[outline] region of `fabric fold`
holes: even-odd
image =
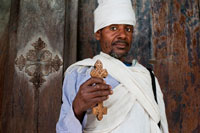
[[[117,90],[115,87],[114,91],[120,91],[115,94],[121,94],[125,93],[127,95],[125,95],[118,101],[118,96],[113,95],[115,96],[109,98],[108,101],[104,102],[105,106],[108,106],[108,114],[104,116],[103,120],[99,122],[95,119],[93,115],[90,115],[91,112],[87,112],[88,114],[88,119],[87,119],[90,124],[86,125],[84,132],[88,133],[93,132],[93,133],[108,132],[115,128],[121,123],[122,123],[126,116],[126,115],[134,104],[134,102],[136,99],[139,103],[149,115],[151,120],[150,122],[151,124],[151,133],[160,132],[160,130],[157,124],[160,120],[160,115],[159,108],[157,104],[154,99],[154,97],[152,93],[151,84],[150,78],[148,70],[137,62],[135,66],[129,67],[125,66],[121,61],[110,56],[102,52],[100,54],[96,56],[92,59],[86,59],[82,61],[80,61],[69,67],[68,69],[70,72],[70,69],[77,65],[80,66],[93,66],[96,61],[96,60],[100,60],[103,64],[103,66],[113,78],[120,82],[121,86]],[[112,114],[109,115],[109,110]],[[124,107],[121,109],[120,105]],[[116,113],[114,116],[112,112]],[[120,102],[116,104],[115,102],[116,102]],[[115,112],[118,111],[117,113]]]

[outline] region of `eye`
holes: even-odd
[[[116,31],[117,29],[117,27],[115,26],[111,26],[110,29],[112,31]]]
[[[130,27],[126,27],[126,31],[129,32],[133,32],[133,29]]]
[[[132,32],[132,34],[134,29],[133,26],[129,25],[128,24],[127,26],[126,24],[125,29],[127,32]]]
[[[126,28],[126,31],[130,32],[132,30],[130,28]]]

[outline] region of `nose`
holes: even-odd
[[[124,28],[122,26],[119,31],[118,39],[120,39],[125,40],[126,38],[126,33]]]

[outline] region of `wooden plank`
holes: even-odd
[[[11,0],[5,1],[0,0],[1,5],[0,12],[0,115],[1,113],[2,107],[2,103],[4,82],[4,77],[6,73],[5,72],[6,64],[8,53],[8,33],[9,35],[8,29],[10,13]],[[0,119],[0,132],[2,132],[2,123]]]
[[[1,113],[2,107],[3,91],[4,87],[4,83],[5,71],[6,63],[8,48],[8,30],[4,30],[6,31],[3,33],[1,34],[3,34],[0,38],[0,51],[1,49],[0,58],[0,115],[1,117],[2,111]],[[2,121],[0,121],[0,131],[1,133],[2,125]]]
[[[77,55],[77,59],[80,60],[90,57],[92,57],[98,53],[100,52],[100,47],[98,43],[95,38],[94,33],[94,21],[93,12],[95,9],[97,5],[97,0],[79,0],[78,20],[78,40]]]
[[[16,1],[12,0],[11,21],[13,24],[10,27],[10,42],[8,68],[6,72],[7,74],[5,78],[5,89],[2,111],[4,116],[2,121],[3,125],[3,132],[30,132],[28,133],[37,132],[55,132],[55,128],[58,118],[60,109],[61,101],[62,75],[63,74],[62,65],[62,60],[64,41],[64,24],[65,4],[65,0],[57,1],[50,1],[46,0],[42,1],[36,1],[24,0]]]
[[[16,42],[16,36],[18,21],[19,5],[19,1],[15,0],[11,0],[11,5],[10,16],[9,25],[8,30],[9,28],[9,37],[8,44],[9,44],[8,48],[10,48],[6,51],[8,51],[7,55],[8,55],[6,64],[4,74],[5,72],[4,81],[9,81],[8,83],[4,82],[3,93],[2,102],[1,119],[1,130],[2,132],[6,132],[13,131],[12,129],[11,131],[12,125],[11,121],[12,119],[13,113],[11,109],[13,107],[11,103],[13,102],[12,95],[12,93],[13,77],[14,79],[13,75],[14,65],[13,65],[9,65],[13,63],[14,64],[14,62],[10,62],[8,61],[12,59],[14,60],[13,56],[15,56],[15,51],[14,53],[10,55],[14,50],[15,49],[15,45],[12,46],[13,42]],[[10,122],[9,120],[10,118]],[[11,46],[13,47],[10,47]]]
[[[151,2],[148,0],[133,0],[133,7],[135,11],[137,22],[136,27],[135,25],[134,30],[133,41],[130,53],[130,57],[127,58],[134,59],[132,58],[136,59],[142,64],[147,67],[151,67],[150,63],[149,65],[149,60],[152,59],[153,59],[152,54],[152,44],[151,39],[152,35],[151,22]]]
[[[68,0],[66,1],[65,12],[65,35],[64,56],[64,70],[66,70],[68,66],[76,62],[77,60],[77,34],[78,14],[78,0]]]
[[[197,0],[192,2],[188,0],[180,3],[176,0],[171,1],[154,1],[152,4],[153,28],[154,53],[157,63],[155,66],[155,72],[161,84],[164,94],[166,103],[168,120],[170,132],[176,133],[183,132],[194,132],[196,133],[200,131],[199,128],[200,127],[199,123],[200,97],[199,99],[200,91],[199,89],[200,85],[200,54],[199,47],[200,27],[199,8]]]

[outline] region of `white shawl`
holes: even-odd
[[[108,107],[109,105],[110,107],[109,102],[112,106],[112,102],[116,102],[120,101],[122,102],[116,105],[124,104],[122,105],[127,107],[124,107],[121,110],[115,106],[114,107],[116,111],[116,108],[118,112],[121,112],[119,118],[111,117],[110,118],[109,114],[106,117],[105,115],[102,121],[98,122],[89,117],[89,120],[94,122],[93,124],[86,126],[86,130],[83,132],[108,132],[117,126],[122,122],[126,115],[133,105],[135,100],[135,98],[149,115],[150,117],[151,132],[154,133],[160,132],[160,130],[157,124],[160,120],[160,113],[159,108],[154,98],[152,93],[148,93],[149,87],[149,85],[152,86],[149,83],[149,78],[150,78],[148,70],[142,66],[143,65],[137,64],[136,66],[128,68],[128,67],[124,65],[121,61],[114,58],[106,54],[101,52],[100,55],[95,56],[93,59],[86,59],[82,61],[80,61],[74,64],[70,67],[67,69],[69,70],[74,66],[78,65],[81,66],[93,66],[97,59],[101,60],[102,63],[104,68],[107,69],[108,73],[123,85],[121,87],[120,89],[116,89],[116,91],[120,91],[116,97],[114,94],[113,98],[108,98],[112,100],[115,99],[122,99],[120,100],[112,101],[104,102]],[[100,126],[96,127],[95,128],[96,124],[100,124]],[[108,123],[113,123],[109,126]],[[129,101],[134,101],[132,102],[127,102]],[[108,113],[109,111],[109,107],[108,108]],[[111,114],[113,115],[113,113],[109,113]],[[122,89],[121,88],[124,88],[124,90]]]

